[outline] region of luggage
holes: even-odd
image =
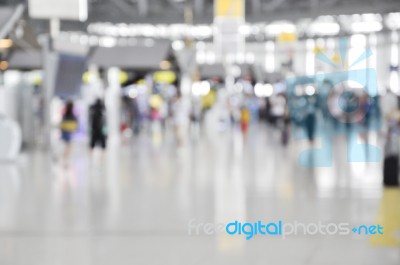
[[[384,161],[383,170],[383,181],[385,186],[398,186],[399,184],[399,156],[397,155],[390,155],[386,157],[385,157]]]
[[[399,143],[399,136],[396,129],[393,125],[389,130],[385,145],[385,156],[383,164],[383,182],[385,186],[399,186],[399,150],[400,152]]]

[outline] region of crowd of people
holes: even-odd
[[[341,132],[355,128],[366,131],[372,129],[381,130],[374,125],[383,122],[387,126],[385,119],[380,120],[397,107],[397,97],[392,92],[382,97],[372,97],[351,88],[334,89],[329,82],[323,82],[321,87],[301,87],[292,91],[286,90],[275,91],[270,96],[260,97],[255,94],[253,89],[243,89],[232,92],[225,88],[223,84],[210,80],[210,90],[204,95],[182,95],[177,86],[173,93],[166,94],[161,91],[141,94],[136,92],[132,93],[121,94],[121,125],[120,130],[122,135],[135,136],[142,134],[163,134],[167,130],[173,132],[175,143],[179,146],[183,145],[188,135],[207,129],[223,130],[234,129],[241,131],[245,138],[248,133],[252,124],[265,123],[281,132],[281,142],[285,147],[291,139],[299,130],[312,145],[318,133],[330,133]],[[97,145],[104,150],[107,145],[107,130],[106,107],[102,99],[97,99],[89,109],[88,130],[89,146],[92,151]],[[79,125],[72,102],[67,102],[65,108],[61,125],[61,137],[65,144],[64,156],[68,157],[71,152],[71,143],[73,136]],[[212,125],[208,121],[213,114],[214,118]],[[254,84],[247,82],[247,86],[254,88]]]
[[[90,106],[89,113],[89,121],[90,149],[92,150],[98,145],[104,150],[106,147],[107,135],[106,118],[105,107],[103,102],[101,99],[97,99],[94,104]],[[77,131],[79,125],[78,122],[78,118],[74,111],[74,104],[72,101],[68,101],[65,105],[65,108],[60,125],[61,134],[61,138],[65,145],[64,151],[63,155],[64,159],[68,159],[71,154],[71,142],[72,142],[74,133]]]

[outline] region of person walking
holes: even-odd
[[[70,157],[72,149],[71,143],[73,135],[73,133],[77,130],[78,124],[76,115],[74,113],[74,105],[72,101],[68,101],[66,104],[65,109],[60,127],[61,131],[61,136],[62,140],[65,144],[65,146],[63,156],[66,161],[69,157]]]
[[[103,150],[106,148],[106,131],[105,124],[106,126],[105,107],[103,102],[101,99],[97,99],[95,103],[90,107],[90,112],[89,110],[90,118],[89,117],[91,133],[90,142],[90,147],[92,151],[96,146],[96,145],[100,145]]]

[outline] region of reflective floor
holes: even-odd
[[[256,264],[289,265],[293,264],[322,265],[350,264],[355,265],[400,265],[400,190],[382,188],[381,163],[348,163],[342,155],[346,140],[339,137],[335,141],[334,167],[302,169],[297,160],[299,152],[308,144],[303,141],[293,142],[287,147],[281,147],[279,132],[264,125],[254,125],[245,138],[239,131],[207,132],[190,138],[181,147],[177,147],[171,134],[150,136],[144,134],[131,140],[124,140],[121,145],[110,144],[106,154],[98,152],[90,153],[85,147],[86,143],[74,143],[72,159],[66,163],[48,153],[37,151],[23,154],[16,164],[0,164],[0,264],[21,265],[154,264]],[[388,233],[378,238],[363,236],[298,236],[285,239],[269,237],[256,237],[248,241],[241,237],[232,237],[222,234],[214,236],[202,235],[188,235],[188,224],[190,220],[207,223],[227,222],[234,220],[277,220],[311,222],[349,222],[355,225],[381,223],[387,228]]]

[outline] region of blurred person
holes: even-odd
[[[167,120],[169,115],[169,105],[167,101],[167,99],[164,99],[162,103],[159,110],[161,125],[163,132],[165,132],[167,124]]]
[[[372,104],[369,96],[367,95],[363,95],[365,96],[361,96],[359,103],[360,105],[363,117],[361,121],[361,125],[362,125],[367,129],[369,129],[370,122],[371,118],[371,114]]]
[[[264,107],[265,111],[265,118],[268,123],[272,123],[271,113],[271,109],[272,107],[270,97],[266,97],[265,100],[265,109]]]
[[[159,142],[162,130],[162,123],[161,110],[162,106],[164,103],[164,101],[160,94],[154,94],[150,96],[149,100],[149,104],[150,110],[149,109],[150,126],[151,124],[150,130],[153,140],[156,140],[156,142]]]
[[[314,143],[316,126],[316,110],[315,101],[314,103],[315,98],[311,96],[310,96],[307,101],[308,101],[304,120],[304,124],[308,140],[312,144]]]
[[[240,116],[241,130],[244,136],[245,135],[246,135],[248,131],[248,127],[250,122],[251,116],[251,114],[248,108],[244,106],[243,106],[240,111]]]
[[[141,123],[141,115],[137,99],[136,98],[132,98],[129,105],[129,109],[131,124],[131,128],[134,134],[134,135],[138,135],[140,131]]]
[[[201,125],[201,116],[202,108],[199,100],[193,100],[191,105],[190,116],[190,130],[194,132],[196,132],[200,129]]]
[[[153,123],[157,123],[160,122],[161,118],[161,117],[160,109],[159,108],[151,107],[150,108],[150,118]]]
[[[149,105],[149,118],[153,121],[159,121],[160,119],[160,110],[164,102],[163,98],[158,94],[152,94],[149,98],[148,107]]]
[[[398,110],[398,97],[389,89],[387,89],[387,93],[381,97],[380,101],[382,118],[382,130],[384,134],[387,134],[389,130],[389,117],[394,111]]]
[[[343,100],[343,105],[342,107],[344,111],[345,120],[345,124],[347,132],[349,133],[354,126],[355,125],[353,121],[352,120],[352,112],[354,112],[357,108],[360,103],[361,105],[361,98],[354,92],[349,90],[342,93],[341,97]],[[364,111],[365,106],[361,106],[363,111]]]
[[[178,93],[172,104],[172,115],[174,127],[176,141],[179,147],[183,144],[183,140],[185,128],[187,125],[189,118],[189,113],[184,101],[179,93]]]
[[[129,137],[130,135],[130,124],[131,120],[130,105],[130,98],[127,96],[123,96],[121,102],[121,108],[120,115],[121,113],[120,127],[120,131],[123,136],[124,136],[123,139]]]
[[[106,131],[105,125],[106,127],[105,107],[103,102],[101,99],[97,99],[95,103],[90,107],[89,113],[90,117],[89,116],[90,128],[90,146],[91,150],[93,150],[95,146],[99,144],[103,150],[106,148]]]
[[[65,110],[62,119],[62,121],[60,126],[61,130],[61,135],[62,139],[65,144],[65,146],[63,156],[66,161],[69,157],[70,157],[72,148],[71,144],[73,133],[77,130],[78,126],[77,118],[75,114],[74,113],[74,105],[72,101],[68,101],[65,106]]]
[[[341,95],[341,92],[337,90],[332,90],[332,93],[329,94],[326,101],[327,107],[329,112],[328,119],[333,125],[334,130],[337,131],[340,125],[339,118],[343,116],[343,111],[341,107],[338,103]]]
[[[217,99],[216,94],[216,88],[214,87],[212,87],[208,94],[201,97],[201,105],[202,109],[201,116],[201,122],[203,122],[206,116],[214,105],[215,105]]]
[[[400,122],[397,116],[395,119],[389,119],[388,129],[387,130],[387,134],[385,138],[384,153],[385,156],[383,162],[383,182],[385,186],[399,186],[399,158],[400,152],[399,141],[398,141],[400,133]]]
[[[290,133],[290,115],[289,110],[288,101],[286,98],[285,110],[282,123],[281,136],[281,142],[283,146],[287,146],[287,145],[289,141]]]
[[[319,90],[319,103],[320,107],[324,120],[329,120],[331,116],[330,117],[330,113],[328,101],[330,94],[333,93],[334,86],[330,80],[324,80]]]
[[[251,116],[251,120],[254,121],[258,121],[260,117],[259,116],[259,99],[257,97],[253,96],[251,97],[250,97],[248,101],[248,105]]]
[[[280,123],[279,122],[283,117],[285,113],[285,106],[287,102],[285,101],[287,101],[284,95],[282,94],[278,94],[271,97],[271,105],[269,114],[271,119],[272,124],[276,126]]]
[[[138,120],[137,120],[139,128],[145,130],[147,127],[147,120],[149,116],[150,111],[149,108],[149,99],[147,95],[141,95],[139,94],[135,99],[136,105],[135,103],[135,107],[137,107],[138,113]]]
[[[236,95],[234,96],[230,96],[228,99],[228,104],[227,102],[229,114],[230,119],[231,127],[232,128],[236,127],[240,122],[240,111],[241,101],[241,97],[240,97]]]
[[[161,142],[162,128],[162,121],[161,119],[160,108],[150,107],[150,122],[151,128],[150,126],[151,131],[150,131],[152,138],[154,144],[158,144]]]

